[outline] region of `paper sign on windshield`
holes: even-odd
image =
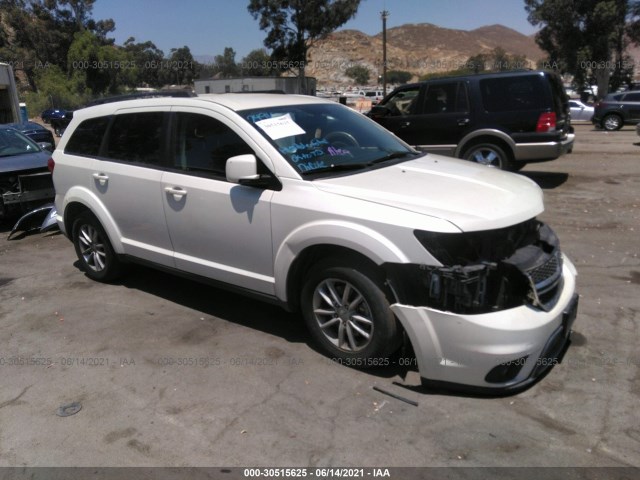
[[[276,140],[287,137],[304,134],[307,133],[291,118],[290,114],[280,116],[258,121],[256,123],[272,140]]]

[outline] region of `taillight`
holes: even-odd
[[[55,162],[52,157],[48,160],[47,164],[48,170],[52,173],[53,173],[55,165]]]
[[[547,132],[555,130],[556,126],[556,112],[549,112],[540,114],[537,124],[536,128],[536,132]]]

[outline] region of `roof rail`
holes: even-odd
[[[196,95],[189,91],[185,90],[161,90],[163,91],[149,92],[140,92],[109,97],[93,100],[83,106],[87,107],[116,102],[124,101],[143,98],[179,97],[195,97]]]

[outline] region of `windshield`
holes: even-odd
[[[12,129],[0,129],[0,157],[6,157],[10,156],[40,152],[41,150],[38,146],[27,137]]]
[[[238,112],[275,146],[287,161],[303,176],[309,176],[347,170],[367,169],[393,161],[398,162],[414,158],[419,154],[364,116],[338,104],[307,104],[303,105],[283,106],[249,110]]]

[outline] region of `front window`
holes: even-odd
[[[281,106],[243,111],[239,113],[276,147],[286,160],[303,176],[310,176],[348,170],[363,170],[414,158],[419,154],[370,120],[360,114],[340,105],[324,104],[309,104],[305,105]]]
[[[40,152],[41,150],[36,144],[27,137],[12,129],[2,129],[0,132],[0,157],[5,157]]]

